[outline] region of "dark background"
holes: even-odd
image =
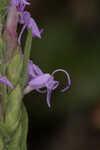
[[[29,114],[29,123],[28,146],[28,150],[91,150],[100,150],[100,1],[98,0],[35,0],[31,0],[32,5],[28,9],[36,21],[39,27],[44,29],[44,33],[42,35],[42,39],[33,39],[31,55],[31,58],[35,64],[39,65],[43,72],[50,73],[54,70],[60,68],[64,69],[68,71],[70,75],[72,83],[71,88],[68,92],[60,93],[59,90],[66,85],[66,81],[65,77],[63,73],[57,73],[56,79],[60,81],[61,87],[60,87],[52,93],[51,102],[52,106],[50,110],[46,103],[46,94],[40,94],[34,91],[27,95],[24,100]]]

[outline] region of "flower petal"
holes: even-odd
[[[33,37],[36,37],[41,38],[41,34],[40,30],[39,30],[37,25],[35,21],[31,16],[30,19],[30,20],[27,26],[28,32],[32,26],[32,33]]]
[[[65,92],[66,91],[70,88],[71,84],[71,80],[69,75],[68,72],[62,69],[58,69],[54,71],[53,71],[51,75],[54,76],[55,73],[58,72],[64,72],[66,75],[68,80],[68,84],[65,88],[61,90],[61,92]]]
[[[26,27],[26,25],[23,25],[23,27],[19,35],[18,40],[18,44],[21,45],[21,38],[24,31]]]
[[[23,12],[19,14],[19,20],[18,20],[20,24],[26,24],[27,25],[29,23],[31,16],[29,12],[27,11],[23,11]]]
[[[51,77],[50,74],[45,74],[41,75],[37,77],[34,79],[33,79],[27,83],[31,86],[33,86],[34,89],[37,89],[45,87],[45,85],[49,78]]]
[[[25,0],[22,0],[25,5],[30,5],[30,3]]]
[[[35,75],[36,73],[37,77],[39,75],[43,75],[43,73],[39,67],[37,65],[33,64],[33,71]]]
[[[29,1],[28,3],[27,0],[11,0],[10,5],[13,6],[20,7],[20,8],[24,6],[22,5],[26,6],[24,5],[30,5]]]
[[[30,59],[29,61],[28,66],[28,75],[31,76],[35,78],[33,70],[33,63]]]
[[[51,90],[48,90],[47,93],[47,104],[49,108],[51,107],[50,100],[51,94]]]
[[[33,64],[34,63],[30,60],[29,59],[28,70],[28,75],[33,77],[34,78],[38,76],[43,75],[43,73],[39,67],[37,65]]]
[[[14,87],[10,81],[5,77],[4,76],[0,76],[0,83],[7,85],[11,88],[15,88]]]

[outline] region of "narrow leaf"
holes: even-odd
[[[24,88],[24,86],[27,80],[27,76],[28,64],[29,59],[31,50],[32,38],[32,29],[30,29],[30,30],[27,37],[24,51],[24,57],[23,70],[22,75],[23,73],[23,81],[22,79],[21,84],[22,88]]]
[[[22,135],[21,139],[23,139],[21,142],[21,150],[26,150],[27,148],[27,139],[28,125],[28,116],[27,111],[23,103],[22,108],[22,121],[21,119],[22,123]]]

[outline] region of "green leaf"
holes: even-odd
[[[19,52],[19,54],[16,54],[9,62],[7,66],[7,76],[8,78],[15,87],[18,82],[19,81],[20,81],[22,69],[23,63],[22,56]]]
[[[5,17],[7,14],[8,5],[10,1],[11,0],[0,0],[0,26],[3,22],[3,25],[5,21]]]
[[[27,139],[28,125],[28,116],[27,111],[23,103],[22,110],[22,121],[21,119],[22,123],[22,134],[21,139],[23,139],[21,142],[21,150],[26,150],[27,148]]]
[[[5,138],[9,138],[10,134],[10,132],[6,125],[4,123],[0,123],[0,136],[1,136]]]
[[[17,85],[17,86],[11,93],[8,98],[8,103],[6,109],[5,115],[5,119],[4,123],[8,125],[7,126],[10,130],[10,132],[15,132],[15,131],[19,125],[21,118],[21,114],[22,100],[22,96],[21,89],[19,85]]]
[[[4,40],[3,40],[1,36],[0,37],[0,73],[3,75],[5,75],[5,70],[6,66],[5,62],[6,50],[7,52],[6,48],[6,44]]]
[[[27,80],[27,76],[28,64],[29,59],[31,50],[32,38],[32,29],[30,29],[30,30],[27,37],[24,51],[24,57],[23,70],[22,75],[23,73],[23,81],[22,79],[21,84],[22,88],[24,88],[24,86]]]
[[[6,10],[8,5],[10,1],[11,0],[0,0],[0,14],[1,16],[4,15],[5,11]]]
[[[18,128],[13,137],[13,139],[12,137],[9,143],[8,142],[7,150],[21,150],[21,145],[20,144],[23,139],[21,139],[21,134],[22,132],[21,133],[22,129],[21,123]]]

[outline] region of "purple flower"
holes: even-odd
[[[60,71],[65,73],[68,79],[68,83],[67,87],[61,90],[61,92],[63,92],[69,89],[71,85],[71,81],[69,75],[65,70],[61,69],[55,70],[51,75],[48,73],[43,73],[38,66],[32,63],[32,61],[29,61],[28,69],[28,73],[29,79],[28,83],[24,91],[25,94],[33,90],[35,90],[39,92],[40,93],[46,93],[47,91],[47,102],[49,109],[51,105],[50,104],[50,100],[51,92],[56,89],[59,85],[59,81],[54,80],[54,75],[55,73]],[[46,90],[41,90],[41,88],[43,88],[45,87],[48,89]]]
[[[43,31],[44,30],[39,30],[39,29],[35,21],[31,16],[29,12],[24,10],[26,6],[26,5],[30,5],[30,3],[25,0],[11,0],[10,5],[11,6],[15,6],[18,12],[18,23],[23,24],[22,30],[21,31],[19,35],[18,42],[19,45],[21,45],[21,38],[23,33],[26,27],[28,31],[32,28],[32,33],[33,37],[36,37],[41,38],[41,34]]]
[[[28,31],[32,28],[32,36],[35,37],[41,38],[41,36],[42,30],[39,30],[39,29],[34,19],[33,19],[28,11],[25,11],[21,13],[19,17],[19,23],[22,24],[23,24],[23,26],[18,39],[19,46],[21,43],[21,38],[23,33],[26,27]]]
[[[15,6],[19,12],[23,12],[25,7],[27,6],[25,5],[30,5],[29,1],[28,3],[27,0],[11,0],[10,4],[11,6]]]
[[[5,77],[4,76],[0,76],[0,83],[7,85],[11,88],[15,88],[14,87],[10,81]]]

